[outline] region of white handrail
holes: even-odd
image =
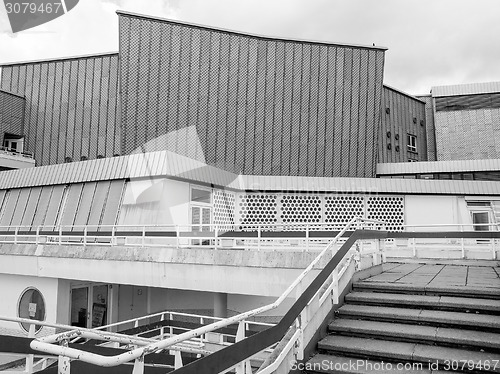
[[[178,335],[174,337],[170,337],[161,341],[157,341],[146,346],[134,349],[125,353],[113,356],[103,356],[79,350],[65,346],[60,346],[52,344],[59,342],[68,338],[67,334],[57,334],[33,340],[30,345],[32,349],[51,354],[77,359],[89,363],[105,367],[116,366],[144,356],[144,355],[168,348],[173,345],[181,342],[245,320],[256,315],[275,309],[288,297],[295,288],[309,273],[322,258],[336,243],[353,224],[363,222],[365,219],[357,218],[353,218],[320,253],[310,264],[281,295],[275,302],[237,315]],[[81,330],[81,336],[85,337],[86,331]]]

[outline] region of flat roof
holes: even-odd
[[[159,17],[141,14],[120,10],[115,12],[119,15],[127,16],[152,20],[177,24],[187,26],[203,29],[227,33],[244,36],[270,40],[278,40],[286,42],[295,42],[317,44],[346,47],[350,47],[386,51],[387,47],[371,45],[363,45],[343,43],[322,41],[317,41],[276,37],[266,36],[221,28],[182,21]]]
[[[53,62],[70,60],[79,59],[91,58],[109,56],[113,56],[118,55],[118,52],[109,52],[105,53],[101,53],[81,55],[65,57],[58,57],[42,59],[24,61],[12,62],[8,62],[0,63],[0,67],[16,65],[32,64],[39,63]]]
[[[374,193],[401,194],[440,194],[463,195],[500,195],[500,182],[490,181],[440,180],[405,179],[399,178],[341,178],[319,177],[239,175],[211,166],[199,161],[168,151],[141,153],[123,156],[60,164],[0,172],[0,189],[18,188],[35,186],[77,183],[90,181],[162,177],[238,191],[302,192],[311,193],[323,192],[340,193],[359,193],[370,194]]]
[[[460,84],[456,85],[440,86],[432,87],[431,92],[432,97],[439,97],[454,96],[467,95],[482,94],[500,92],[500,82],[487,82],[483,83]]]
[[[381,163],[377,164],[376,173],[379,175],[410,174],[434,173],[447,172],[463,172],[486,171],[500,171],[500,159],[481,159],[477,160],[461,160],[439,161],[410,162],[394,163]]]

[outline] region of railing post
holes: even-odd
[[[339,303],[339,290],[338,286],[339,282],[338,271],[338,266],[337,266],[332,273],[332,280],[333,284],[331,298],[332,296],[332,305],[335,305]]]
[[[257,250],[260,251],[261,247],[261,226],[259,225],[257,229],[257,236],[258,234],[257,238],[258,238]]]
[[[33,354],[29,354],[26,358],[26,373],[31,374],[33,373],[33,368],[34,356]],[[34,324],[30,324],[28,336],[30,338],[34,338],[35,336],[35,326]]]
[[[178,249],[180,246],[180,230],[179,225],[174,226],[176,227],[176,245]]]
[[[413,257],[416,258],[417,258],[417,254],[416,243],[415,238],[411,238],[412,248]]]
[[[244,339],[245,337],[245,321],[241,321],[238,323],[238,327],[236,337],[236,342],[238,342]],[[236,374],[248,374],[252,371],[248,372],[247,369],[247,364],[248,360],[239,363],[236,367]]]
[[[162,327],[160,329],[160,339],[163,340],[164,338],[164,325],[162,324]],[[164,312],[161,316],[161,317],[160,321],[163,322],[165,319],[165,315]]]
[[[183,365],[181,353],[181,351],[174,351],[174,359],[175,357],[174,365],[174,369],[176,370],[182,367]]]
[[[116,245],[115,233],[116,227],[114,224],[111,229],[111,246]]]
[[[62,227],[63,226],[59,225],[59,239],[58,237],[59,241],[59,245],[61,245],[62,241]]]
[[[38,246],[39,242],[39,238],[40,226],[37,226],[36,231],[36,238],[35,242]]]
[[[69,357],[62,356],[58,356],[58,374],[70,374],[70,361]],[[68,347],[68,340],[64,339],[60,341],[60,345],[64,347]]]
[[[142,356],[134,360],[134,365],[132,374],[143,374],[144,372],[144,356]]]
[[[18,232],[19,228],[17,225],[15,228],[14,243],[15,244],[17,244],[18,240]]]
[[[310,241],[309,234],[309,224],[306,224],[306,250],[308,253],[309,249],[309,239]]]
[[[142,247],[146,246],[145,245],[145,237],[146,227],[144,224],[142,232]]]
[[[85,247],[87,243],[87,230],[88,226],[86,224],[84,227],[84,230],[83,243]]]
[[[217,250],[217,248],[218,244],[217,244],[219,239],[218,238],[218,227],[216,224],[214,228],[215,236],[214,249]]]

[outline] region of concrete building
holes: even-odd
[[[0,351],[35,354],[26,347],[32,343],[46,343],[44,336],[78,327],[89,339],[100,339],[104,333],[86,331],[110,324],[108,332],[127,331],[129,336],[108,335],[118,345],[103,347],[119,351],[174,338],[180,329],[202,328],[214,315],[226,324],[207,330],[199,340],[182,341],[180,346],[154,347],[147,352],[170,354],[165,367],[148,367],[148,372],[178,368],[178,358],[208,360],[216,350],[221,355],[217,362],[234,360],[254,346],[243,337],[284,328],[257,356],[244,356],[235,371],[247,373],[275,355],[267,349],[290,333],[289,363],[304,359],[335,307],[363,270],[378,275],[387,257],[414,261],[470,260],[494,262],[500,258],[500,187],[498,161],[430,162],[441,157],[443,121],[452,109],[447,101],[461,97],[434,89],[431,97],[415,97],[383,84],[384,48],[269,38],[121,12],[119,53],[3,64],[0,83],[0,133],[5,147],[18,158],[29,151],[38,165],[35,167],[0,172]],[[280,296],[280,304],[238,320],[239,327],[229,332],[229,318],[270,305]],[[123,372],[143,373],[145,351],[132,358],[137,360]],[[131,339],[130,335],[159,330],[160,334]],[[236,354],[223,348],[251,344]],[[102,369],[75,366],[79,373]],[[61,368],[71,363],[61,355]],[[30,321],[43,321],[34,330]]]

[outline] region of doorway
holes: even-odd
[[[87,328],[96,328],[108,324],[109,294],[109,285],[103,284],[81,285],[72,287],[71,294],[71,313],[70,320],[72,326]]]

